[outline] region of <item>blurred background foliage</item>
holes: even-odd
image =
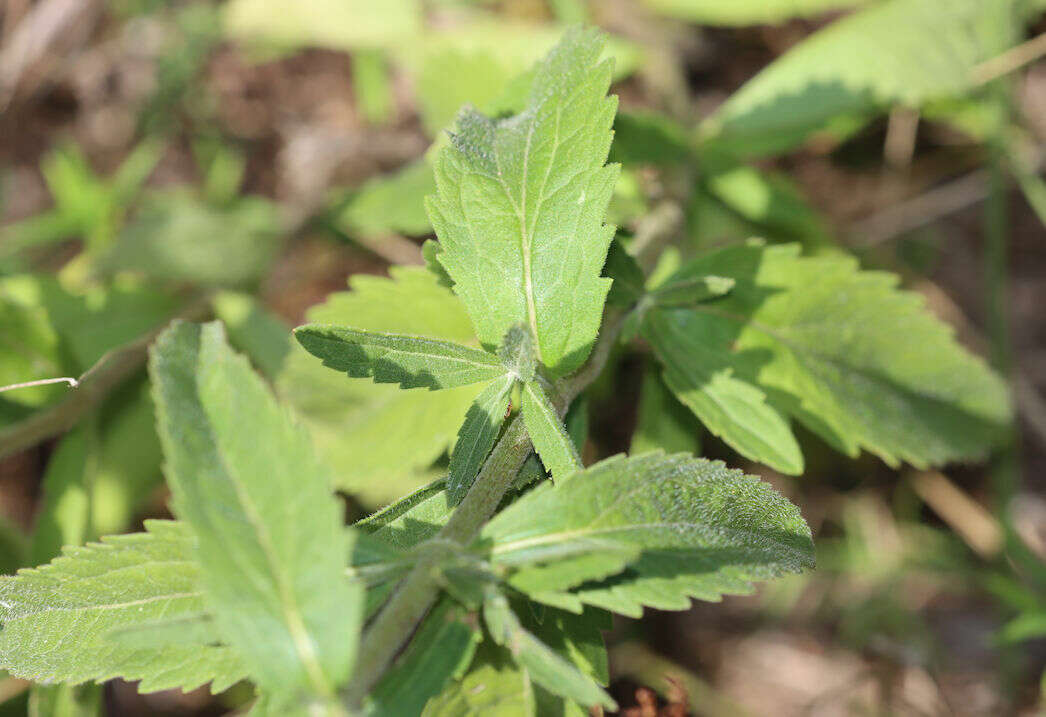
[[[658,243],[652,282],[697,252],[758,236],[773,242],[800,242],[807,253],[851,251],[867,266],[895,272],[1011,380],[1019,416],[1006,446],[984,465],[952,466],[941,472],[889,467],[868,455],[849,461],[803,434],[806,474],[794,479],[745,462],[708,434],[666,390],[644,352],[624,353],[569,421],[588,461],[628,449],[694,450],[761,474],[800,506],[816,534],[818,570],[762,588],[756,595],[617,623],[609,638],[614,694],[629,714],[1032,714],[1044,708],[1046,642],[1046,188],[1040,176],[1046,132],[1046,2],[1034,0],[3,0],[0,13],[0,385],[63,375],[82,379],[78,389],[57,385],[0,392],[0,562],[5,573],[50,560],[65,546],[140,527],[143,518],[166,515],[160,455],[143,360],[149,342],[173,316],[224,319],[232,339],[302,418],[335,471],[352,519],[401,496],[442,470],[470,397],[346,381],[291,344],[287,329],[306,319],[474,340],[462,308],[426,268],[422,243],[432,232],[422,200],[435,189],[430,160],[466,102],[496,116],[516,108],[528,69],[572,22],[594,23],[609,31],[621,106],[611,158],[623,165],[610,217],[633,247]],[[0,712],[38,715],[220,714],[244,703],[246,692],[137,695],[132,685],[38,688],[8,676],[0,681]],[[396,294],[427,297],[403,316]],[[388,315],[359,314],[387,298]]]

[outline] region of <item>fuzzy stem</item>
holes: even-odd
[[[442,552],[434,551],[423,555],[363,635],[355,674],[346,692],[351,706],[358,705],[382,675],[421,622],[440,593],[439,570]],[[517,473],[534,448],[521,417],[517,415],[513,418],[484,464],[467,494],[434,540],[463,544],[471,540],[491,517],[514,483]],[[604,328],[586,364],[576,373],[557,382],[557,409],[561,418],[573,399],[602,372],[621,328],[623,316],[616,312],[608,312],[604,321]]]

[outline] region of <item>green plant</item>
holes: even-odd
[[[688,448],[685,409],[744,457],[790,474],[804,469],[795,422],[849,456],[866,449],[892,464],[928,465],[982,456],[1007,430],[1010,414],[1005,385],[889,274],[865,270],[837,251],[805,256],[796,245],[739,244],[645,273],[657,244],[619,237],[605,221],[619,170],[607,162],[617,101],[607,95],[613,71],[599,33],[576,29],[514,87],[511,115],[495,120],[467,108],[434,164],[436,184],[426,210],[440,241],[427,245],[428,268],[404,269],[333,300],[323,310],[348,319],[299,326],[294,336],[312,358],[259,335],[230,333],[267,373],[322,362],[338,385],[392,384],[384,395],[456,397],[455,437],[430,433],[416,467],[424,467],[452,444],[446,475],[347,528],[332,488],[344,483],[314,449],[311,435],[227,341],[223,325],[175,322],[151,348],[149,371],[175,521],[148,521],[143,532],[72,549],[49,564],[0,580],[0,666],[35,681],[75,683],[121,676],[148,690],[209,684],[218,691],[247,678],[258,688],[252,714],[540,714],[581,714],[581,707],[614,707],[602,634],[611,613],[638,617],[645,607],[669,610],[752,590],[752,583],[814,566],[812,536],[798,509],[763,482],[716,461],[655,450]],[[648,372],[637,448],[654,450],[583,465],[584,419],[564,420],[608,368],[620,344],[649,349],[662,369]],[[310,398],[281,377],[277,390],[300,409]],[[360,443],[355,461],[388,448]]]

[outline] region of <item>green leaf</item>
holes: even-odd
[[[767,402],[765,393],[755,386],[736,377],[729,360],[709,348],[707,336],[691,327],[690,319],[694,314],[681,310],[654,309],[646,313],[642,327],[643,335],[653,348],[664,369],[663,376],[666,384],[683,404],[690,408],[712,433],[743,455],[787,474],[800,474],[803,468],[802,454],[788,423],[778,410]]]
[[[210,206],[185,190],[154,195],[141,209],[134,222],[124,229],[102,265],[109,271],[133,270],[151,278],[169,282],[190,282],[200,285],[230,287],[244,286],[256,281],[266,270],[279,248],[280,219],[274,204],[258,197],[244,197],[226,206]]]
[[[607,297],[608,304],[620,307],[630,307],[639,301],[646,292],[645,279],[642,271],[632,256],[628,253],[619,240],[614,240],[611,244],[603,271],[604,275],[612,279],[613,283]]]
[[[484,345],[498,346],[509,328],[521,322],[529,327],[536,340],[539,360],[556,375],[565,375],[583,363],[594,341],[610,281],[599,277],[614,229],[602,224],[618,172],[617,165],[605,166],[617,100],[605,97],[611,76],[610,62],[597,63],[604,44],[600,35],[592,31],[571,31],[538,67],[525,112],[508,119],[493,120],[469,109],[462,112],[451,146],[443,149],[436,164],[437,194],[428,201],[429,214],[444,250],[438,256],[450,275]]]
[[[750,245],[726,249],[702,258],[681,269],[678,276],[712,273],[733,277],[738,282],[731,294],[714,303],[698,305],[691,310],[659,313],[662,330],[688,337],[695,358],[735,370],[735,379],[754,391],[766,391],[772,405],[791,415],[840,450],[854,457],[864,448],[893,466],[903,460],[920,467],[983,456],[999,439],[1011,416],[1007,387],[982,361],[956,344],[951,328],[928,313],[921,296],[897,289],[898,277],[880,272],[860,271],[856,261],[837,253],[804,258],[795,246],[766,247]],[[688,359],[681,353],[675,361],[684,367]]]
[[[371,692],[363,712],[367,716],[399,717],[403,715],[420,715],[429,699],[439,694],[452,679],[459,678],[471,661],[482,636],[477,626],[468,620],[463,610],[445,598],[427,616],[404,653]]]
[[[515,382],[514,375],[508,374],[490,382],[469,409],[461,428],[450,461],[447,488],[450,501],[456,504],[462,499],[472,484],[483,463],[493,447],[508,407],[510,393]]]
[[[48,313],[42,303],[42,280],[28,274],[0,279],[0,385],[8,385],[37,379],[67,375],[68,368],[60,349],[60,339],[51,322]],[[50,402],[68,389],[57,386],[44,386],[1,393],[0,402],[9,402],[19,407],[35,408]]]
[[[265,308],[259,300],[248,294],[224,291],[216,294],[212,302],[216,318],[220,319],[226,327],[231,345],[237,350],[246,354],[256,368],[269,379],[274,379],[280,374],[290,351],[290,328],[277,316]]]
[[[454,509],[454,504],[450,502],[446,488],[446,479],[441,478],[425,486],[387,507],[358,522],[353,526],[361,532],[367,533],[376,539],[400,549],[406,550],[435,535],[447,521]]]
[[[211,681],[214,693],[222,691],[246,676],[241,660],[229,647],[212,643],[156,646],[142,645],[128,647],[107,638],[111,630],[147,624],[161,618],[174,619],[181,615],[197,615],[205,608],[200,583],[200,569],[194,558],[194,539],[186,526],[168,521],[146,521],[146,533],[103,538],[101,543],[66,549],[65,554],[47,565],[19,572],[17,576],[0,578],[0,664],[17,676],[40,682],[100,682],[116,677],[140,682],[138,689],[143,692],[175,688],[189,690]]]
[[[323,366],[321,362],[296,344],[292,346],[277,384],[280,395],[296,409],[310,430],[325,462],[332,467],[337,487],[349,491],[373,506],[393,501],[435,477],[425,470],[453,445],[467,411],[484,386],[476,385],[438,391],[402,391],[396,385],[374,384],[370,379],[350,379]],[[392,267],[391,279],[357,274],[351,278],[352,291],[335,293],[306,313],[309,322],[352,325],[362,330],[424,335],[461,344],[475,344],[472,326],[458,299],[423,267]]]
[[[555,409],[543,388],[535,380],[523,385],[522,396],[522,416],[536,451],[555,481],[564,481],[583,467],[577,451]]]
[[[504,651],[496,648],[488,642],[481,646],[470,670],[463,678],[428,703],[421,717],[536,717],[535,695],[528,673],[518,668]]]
[[[97,685],[72,686],[64,685],[33,685],[30,689],[28,708],[28,717],[95,717],[101,713],[102,701],[102,688]]]
[[[677,281],[668,282],[658,287],[651,295],[653,299],[658,305],[668,307],[693,305],[721,297],[732,291],[735,281],[729,277],[709,276],[695,276]]]
[[[552,693],[574,700],[585,706],[600,705],[609,709],[616,709],[617,705],[596,683],[524,628],[503,595],[493,591],[484,601],[483,610],[484,619],[494,641],[508,649],[518,664],[525,669],[533,681]]]
[[[826,221],[803,195],[800,189],[787,175],[748,165],[734,165],[730,163],[718,168],[709,167],[706,160],[701,189],[747,223],[753,225],[743,238],[755,235],[776,241],[797,241],[808,247],[817,247],[832,244],[832,237]]]
[[[229,350],[220,323],[198,325],[176,322],[155,342],[149,358],[174,512],[187,522],[198,539],[197,557],[208,606],[224,638],[239,651],[253,678],[264,688],[331,696],[348,675],[354,659],[363,601],[362,586],[344,578],[352,537],[343,529],[341,505],[329,491],[329,476],[314,457],[307,434],[291,421],[244,358]]]
[[[416,38],[398,45],[394,51],[413,79],[423,126],[433,138],[450,126],[462,105],[471,105],[492,117],[523,110],[527,92],[534,76],[532,68],[561,39],[565,26],[516,21],[503,15],[476,15],[444,27],[429,27]],[[625,77],[637,68],[639,56],[637,47],[618,37],[610,37],[603,57],[614,58],[615,80]]]
[[[437,240],[429,239],[422,244],[422,254],[426,267],[437,279],[440,285],[449,289],[453,288],[453,282],[439,261],[438,257],[443,249]]]
[[[373,238],[377,240],[387,234],[401,234],[409,236],[420,236],[431,233],[431,225],[424,207],[425,197],[437,190],[431,163],[423,159],[394,172],[370,179],[357,190],[353,191],[337,211],[333,219],[335,226],[351,237]]]
[[[864,3],[869,0],[733,0],[729,3],[718,0],[642,0],[654,12],[693,22],[710,25],[728,25],[777,24],[792,18],[812,16]]]
[[[161,452],[154,426],[154,410],[145,380],[122,387],[106,400],[100,411],[90,415],[61,439],[47,466],[31,547],[31,564],[45,563],[55,557],[64,545],[80,545],[103,534],[123,532],[129,528],[134,517],[161,482]]]
[[[744,593],[751,590],[751,581],[767,579],[813,566],[813,548],[809,529],[796,508],[760,480],[712,462],[683,455],[669,456],[657,453],[632,458],[614,457],[591,467],[560,485],[541,485],[498,514],[482,531],[476,547],[489,546],[492,561],[501,565],[553,563],[573,547],[582,553],[613,545],[642,551],[623,573],[602,582],[584,582],[574,588],[574,595],[583,603],[634,616],[641,614],[643,605],[660,609],[686,609],[691,597],[715,601],[724,593]]]
[[[669,453],[684,452],[694,454],[700,453],[699,431],[700,427],[692,413],[676,399],[654,370],[648,369],[644,372],[640,393],[636,428],[633,434],[629,451],[633,455],[659,450]]]
[[[226,5],[223,25],[228,35],[235,39],[267,44],[286,49],[310,46],[340,50],[386,46],[411,37],[418,31],[421,21],[421,3],[417,0],[388,0],[376,6],[366,0],[308,0],[280,5],[277,12],[268,0],[234,0]]]
[[[790,146],[837,117],[865,115],[894,104],[917,106],[924,102],[963,93],[974,84],[974,67],[1003,51],[1014,39],[1014,0],[985,3],[981,0],[886,0],[837,21],[798,44],[747,83],[720,108],[705,129],[717,144],[725,142],[745,153],[776,151]]]
[[[372,377],[376,383],[397,383],[403,388],[427,387],[431,390],[456,387],[491,380],[504,374],[505,369],[494,354],[454,343],[426,337],[364,331],[347,327],[309,323],[294,330],[295,337],[305,349],[322,360],[328,368],[345,372],[352,378]]]
[[[605,611],[589,607],[580,615],[549,608],[543,610],[539,618],[528,618],[525,612],[519,612],[524,626],[543,642],[566,658],[585,674],[602,685],[610,684],[608,657],[602,632],[613,627],[612,616]]]
[[[610,154],[611,159],[626,166],[637,165],[671,166],[691,161],[693,151],[692,144],[686,128],[663,114],[651,112],[622,111],[618,113],[614,123],[614,139]]]

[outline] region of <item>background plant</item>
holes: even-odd
[[[608,221],[622,226],[600,281],[601,237],[586,251],[589,294],[614,278],[608,313],[578,311],[578,321],[623,333],[599,380],[580,395],[564,418],[573,451],[550,416],[567,400],[553,389],[543,412],[533,409],[584,352],[586,328],[575,337],[577,357],[558,346],[572,339],[545,335],[510,299],[488,314],[465,302],[473,260],[453,234],[472,219],[497,228],[500,214],[448,216],[424,212],[422,197],[437,193],[442,129],[465,100],[494,117],[524,111],[532,72],[514,81],[561,33],[557,28],[478,15],[464,15],[424,41],[405,40],[431,20],[404,3],[371,24],[310,21],[306,2],[299,22],[266,28],[264,13],[244,2],[223,8],[226,30],[242,43],[325,46],[352,52],[352,91],[378,139],[402,112],[387,80],[394,74],[412,78],[424,133],[439,141],[423,160],[352,190],[323,197],[338,153],[367,153],[334,133],[280,138],[309,161],[309,179],[283,158],[279,205],[240,193],[275,194],[248,169],[260,154],[243,119],[224,118],[206,60],[225,57],[209,6],[190,5],[175,12],[116,6],[112,9],[170,33],[155,50],[162,86],[136,104],[139,150],[108,180],[79,164],[64,180],[47,170],[56,210],[10,227],[3,243],[10,323],[18,344],[8,382],[89,371],[77,392],[54,387],[2,394],[9,419],[0,448],[11,454],[73,427],[50,458],[41,512],[27,553],[19,528],[8,529],[12,566],[43,563],[65,545],[126,529],[137,518],[163,510],[151,392],[140,373],[147,346],[172,315],[223,318],[229,338],[297,411],[336,487],[356,497],[349,509],[357,516],[449,472],[449,503],[460,499],[510,405],[523,414],[554,477],[632,446],[633,456],[653,448],[746,458],[784,473],[804,473],[803,484],[782,483],[828,535],[818,572],[765,593],[758,609],[767,619],[808,609],[813,590],[820,617],[848,648],[879,654],[884,639],[936,675],[935,631],[911,605],[881,598],[922,578],[949,595],[995,595],[999,618],[1016,618],[1001,638],[1011,642],[1035,635],[1042,573],[1012,450],[1003,455],[993,481],[998,523],[940,474],[923,472],[876,487],[887,473],[868,461],[836,467],[811,432],[847,456],[866,451],[916,468],[982,456],[1009,431],[1002,388],[883,273],[860,271],[832,247],[840,233],[765,156],[840,147],[832,161],[867,146],[884,127],[888,162],[904,167],[906,138],[959,126],[974,142],[960,151],[992,162],[996,198],[1009,171],[1036,206],[1034,134],[999,78],[1034,56],[1017,44],[1035,9],[1021,4],[887,3],[857,10],[791,50],[710,116],[697,123],[673,55],[645,45],[641,31],[610,43],[615,79],[648,95],[616,117],[611,159],[623,165],[609,198]],[[310,322],[351,327],[349,333],[303,328],[299,338],[354,377],[346,380],[288,341],[286,328],[249,296],[257,289],[279,310],[267,270],[281,237],[292,237],[289,259],[316,250],[316,231],[351,240],[395,261],[417,261],[417,246],[401,237],[429,234],[432,214],[442,243],[424,247],[430,269],[394,267],[390,279],[355,276],[351,289],[310,310]],[[557,575],[474,563],[475,555],[389,554],[359,537],[348,552],[375,551],[368,602],[373,610],[415,559],[440,569],[439,585],[464,609],[488,614],[487,637],[521,634],[489,588],[492,582],[515,596]],[[484,380],[435,390],[428,368],[390,369],[387,345],[371,345],[373,332],[421,335],[507,357],[502,338],[518,322],[534,334],[546,368],[531,375],[520,338],[509,361],[488,358]],[[235,644],[232,628],[197,605],[181,623],[98,640],[163,646],[179,633],[208,644]],[[897,253],[861,249],[869,266],[932,271],[938,238],[926,234],[900,242]],[[194,188],[163,189],[162,173],[138,190],[170,139],[188,136]],[[611,605],[622,614],[637,615],[641,604],[677,609],[689,602],[673,595],[711,596],[710,587],[681,584]],[[634,560],[635,547],[602,545],[562,565],[607,575]],[[1001,309],[1006,271],[990,270],[992,355],[1006,368],[1010,339]],[[714,3],[650,7],[705,23],[779,20],[766,8],[719,18]],[[544,628],[547,621],[514,604],[521,628],[552,646],[570,631],[591,637],[608,624]],[[323,696],[347,676],[347,656],[333,655],[296,684]],[[876,217],[850,233],[872,243],[925,218],[920,210]],[[60,704],[99,709],[92,689],[33,689],[33,710]],[[897,84],[898,70],[822,59],[856,56],[861,46],[901,66],[938,68]],[[487,642],[463,682],[473,688],[510,669]],[[754,235],[802,243],[803,249],[747,245],[709,254],[709,248]],[[992,256],[1004,257],[1001,201],[988,202]],[[432,527],[446,519],[437,482],[419,494]],[[661,678],[635,659],[614,671],[657,689]],[[939,513],[957,533],[921,525],[920,500]],[[870,515],[897,539],[864,547]],[[635,431],[599,418],[632,415],[630,392],[640,394]],[[863,493],[823,477],[834,471],[863,476]],[[578,609],[577,585],[541,596]],[[385,529],[384,540],[406,549],[435,529],[417,537]],[[999,665],[1004,680],[1027,680],[1017,657]],[[287,692],[264,677],[258,664],[246,670],[265,692]],[[453,633],[471,645],[476,632],[424,630],[439,645]],[[832,595],[854,576],[857,581],[865,601]],[[555,4],[561,19],[582,19],[584,5]],[[909,541],[936,546],[915,562],[905,557]],[[83,252],[69,263],[69,237],[85,237]],[[356,682],[374,661],[365,638]],[[406,159],[421,148],[411,140],[389,151]],[[551,214],[551,227],[572,216],[565,205]],[[892,509],[882,505],[882,488],[893,484]],[[540,466],[532,458],[521,473],[533,480]],[[486,131],[477,114],[469,125],[481,138]],[[64,264],[59,275],[26,272]],[[451,689],[444,709],[462,710]],[[405,379],[412,391],[379,381]],[[837,507],[817,507],[838,492]],[[687,676],[689,697],[702,688]],[[869,549],[893,559],[866,559]],[[447,88],[444,77],[468,78]]]

